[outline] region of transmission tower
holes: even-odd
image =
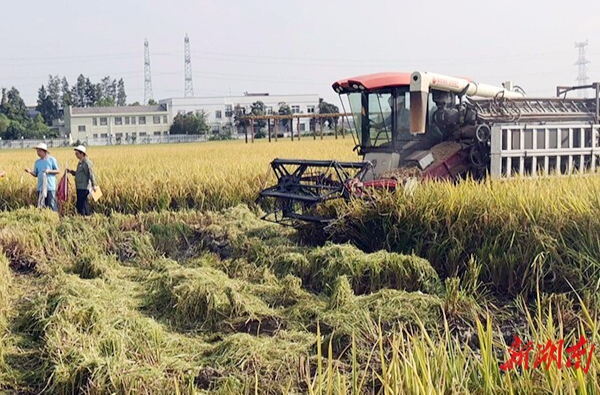
[[[185,61],[185,92],[184,97],[194,97],[193,89],[192,74],[191,59],[191,55],[189,39],[187,33],[184,40],[185,49],[184,53]]]
[[[154,100],[153,99],[152,87],[151,76],[150,59],[149,46],[148,42],[145,38],[144,47],[144,76],[145,80],[144,97],[144,105],[147,105],[150,99]]]
[[[587,85],[588,78],[587,71],[587,66],[590,62],[586,58],[585,48],[588,44],[587,40],[584,42],[575,43],[575,47],[578,48],[579,54],[578,61],[574,64],[578,66],[578,75],[577,79],[578,85]],[[586,93],[583,89],[579,91],[579,97],[586,97]]]

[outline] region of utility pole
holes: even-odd
[[[185,64],[185,92],[184,97],[194,97],[193,89],[192,74],[191,57],[191,53],[189,39],[187,33],[184,40],[185,52],[184,50]]]
[[[587,85],[588,81],[587,66],[590,62],[586,58],[585,48],[588,44],[587,40],[584,42],[575,43],[575,47],[578,48],[579,56],[578,55],[578,61],[574,64],[578,66],[578,75],[577,79],[578,85]],[[579,92],[579,98],[586,98],[586,90],[582,89]]]
[[[144,77],[145,81],[144,96],[144,105],[147,105],[150,99],[154,100],[153,99],[152,87],[151,76],[150,59],[149,46],[148,42],[145,38],[144,47]]]

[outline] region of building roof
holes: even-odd
[[[319,97],[319,94],[315,93],[309,94],[270,94],[259,94],[237,95],[225,95],[205,96],[183,97],[172,97],[160,100],[160,103],[163,103],[171,101],[183,101],[206,100],[216,99],[220,100],[231,101],[237,101],[241,99],[256,100],[260,100],[260,98],[264,98],[264,101],[273,100],[277,100],[278,98],[285,97],[293,98],[294,97],[310,98]]]
[[[140,113],[163,112],[167,111],[165,105],[154,105],[152,106],[125,106],[103,107],[72,107],[71,112],[72,115],[80,115],[103,114],[123,114]]]

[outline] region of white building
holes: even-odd
[[[279,110],[280,105],[284,103],[289,106],[293,114],[303,114],[318,113],[319,101],[319,95],[315,94],[287,95],[272,95],[265,93],[263,94],[246,94],[242,96],[214,97],[172,98],[160,100],[160,104],[166,107],[172,120],[178,114],[184,114],[190,112],[203,111],[206,113],[208,122],[211,126],[213,132],[218,132],[230,128],[233,132],[234,118],[234,110],[238,105],[245,109],[246,114],[249,114],[253,103],[260,101],[264,103],[267,114],[277,114]],[[306,131],[310,130],[309,125],[310,119],[300,119],[300,131]],[[295,132],[298,127],[296,122],[293,124]]]
[[[79,140],[84,142],[90,139],[107,138],[116,141],[122,140],[127,141],[134,140],[147,136],[156,136],[167,135],[173,118],[162,104],[153,106],[91,107],[80,108],[69,106],[65,109],[64,115],[65,127],[66,132],[71,134],[73,140]]]

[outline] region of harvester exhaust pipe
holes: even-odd
[[[469,96],[509,98],[520,98],[524,96],[521,92],[518,92],[491,85],[473,82],[466,79],[458,78],[434,73],[422,72],[413,72],[411,76],[410,95],[410,131],[414,134],[421,134],[425,133],[427,121],[427,116],[428,96],[431,89],[435,89],[448,92],[461,93]]]

